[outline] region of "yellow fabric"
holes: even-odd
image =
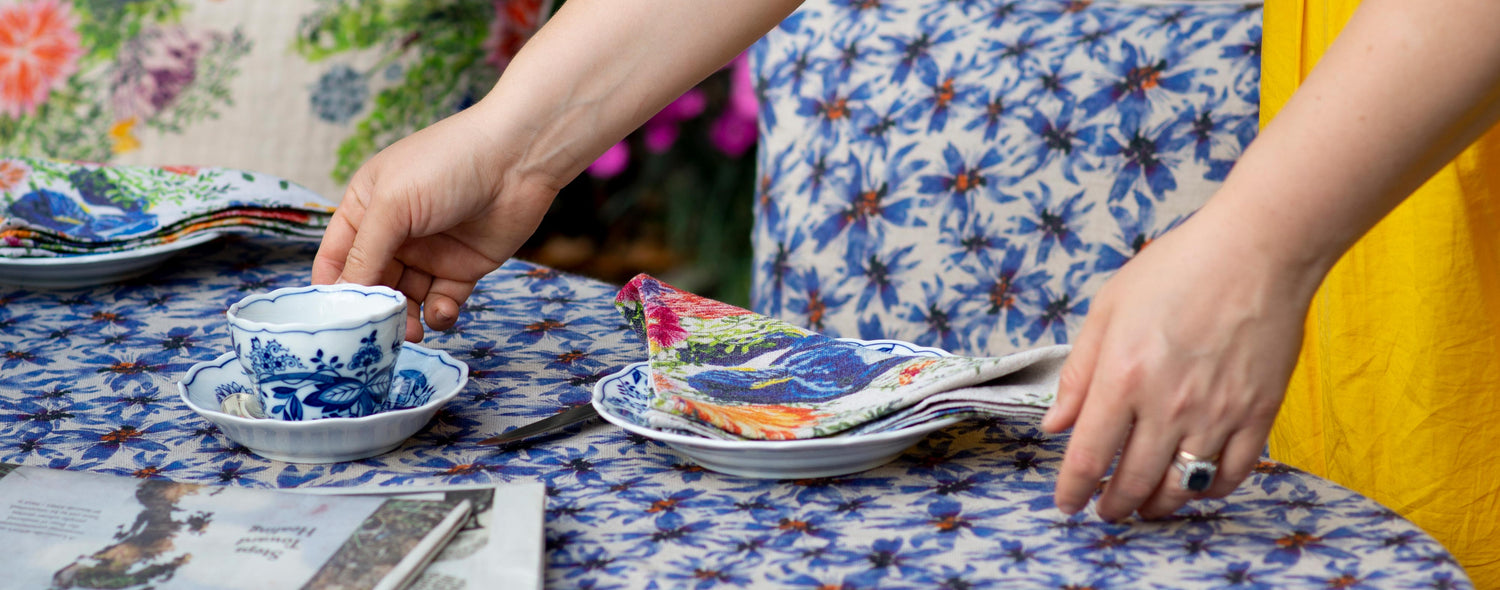
[[[1301,356],[1271,438],[1272,456],[1358,491],[1399,512],[1441,541],[1467,570],[1478,588],[1500,588],[1500,375],[1500,131],[1492,130],[1411,196],[1351,249],[1326,278],[1310,309]],[[1262,124],[1274,117],[1347,21],[1358,0],[1289,0],[1266,2],[1262,84]]]

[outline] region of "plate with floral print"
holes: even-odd
[[[854,434],[795,440],[723,440],[692,432],[653,427],[647,418],[652,394],[649,363],[639,361],[595,383],[592,403],[604,419],[628,431],[666,444],[707,469],[741,477],[768,479],[796,479],[837,476],[871,469],[887,463],[929,434],[960,421],[959,417],[941,418],[898,430],[868,434]],[[943,350],[892,340],[865,341],[845,339],[883,352],[921,356],[952,356]]]

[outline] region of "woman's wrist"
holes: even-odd
[[[1325,276],[1341,256],[1347,245],[1329,236],[1330,232],[1310,231],[1302,228],[1309,220],[1296,218],[1297,208],[1278,206],[1273,199],[1257,198],[1257,188],[1226,182],[1210,202],[1178,229],[1192,233],[1191,241],[1204,246],[1202,254],[1217,258],[1217,264],[1237,275],[1246,276],[1270,289],[1304,303],[1312,298]]]

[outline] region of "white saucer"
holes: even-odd
[[[402,407],[359,418],[332,418],[303,421],[287,421],[247,418],[225,413],[220,406],[223,398],[237,393],[251,391],[248,380],[232,351],[213,360],[194,365],[177,384],[180,397],[195,412],[216,424],[226,436],[265,458],[295,463],[330,463],[356,460],[379,455],[394,449],[422,428],[441,407],[456,396],[466,384],[469,370],[467,365],[445,353],[405,342],[396,363],[391,398],[419,404],[412,407]]]
[[[220,233],[211,231],[186,237],[173,242],[144,248],[112,253],[54,257],[20,258],[0,257],[0,284],[26,288],[55,289],[70,289],[123,281],[149,272],[180,251],[218,238]]]
[[[871,469],[889,462],[930,433],[958,422],[961,418],[943,418],[904,429],[879,433],[784,441],[733,441],[712,439],[687,433],[665,431],[649,426],[642,416],[652,395],[648,363],[640,361],[596,382],[591,403],[604,419],[628,431],[665,443],[707,469],[748,478],[779,479],[797,479],[838,476]],[[842,339],[893,354],[919,356],[952,356],[947,351],[894,340],[867,341]]]

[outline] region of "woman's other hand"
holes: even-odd
[[[1044,419],[1043,428],[1050,432],[1074,429],[1057,482],[1056,503],[1062,511],[1073,514],[1085,506],[1119,453],[1119,460],[1095,507],[1104,520],[1120,520],[1137,511],[1145,518],[1165,517],[1199,494],[1181,486],[1181,471],[1172,465],[1180,451],[1215,460],[1219,471],[1204,495],[1223,498],[1247,477],[1260,456],[1297,357],[1307,303],[1317,282],[1288,271],[1231,224],[1224,224],[1206,211],[1146,247],[1099,291],[1062,374],[1057,403]]]

